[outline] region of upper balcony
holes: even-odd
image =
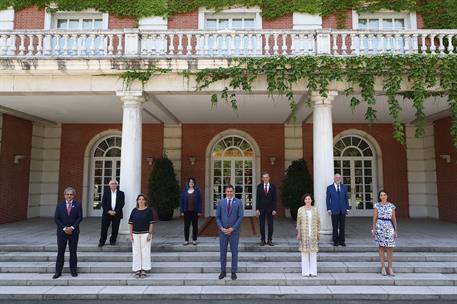
[[[319,55],[340,56],[349,56],[383,54],[413,54],[418,53],[457,54],[457,30],[411,30],[391,31],[331,30],[224,30],[220,31],[200,30],[176,30],[160,31],[127,29],[122,30],[73,31],[63,30],[16,30],[0,32],[0,59],[48,59],[59,58],[70,59],[139,58],[143,59],[186,58],[210,58],[255,57],[282,55],[289,56],[315,56]]]

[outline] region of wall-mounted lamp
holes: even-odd
[[[274,165],[276,161],[276,157],[274,156],[273,156],[269,158],[271,166],[272,165]]]
[[[196,157],[194,156],[190,156],[189,159],[190,165],[193,166],[195,165],[196,161]]]
[[[151,157],[147,157],[146,160],[147,161],[149,166],[152,166],[153,162],[153,158]]]
[[[25,155],[23,155],[17,154],[19,155],[14,155],[14,164],[19,164],[20,161],[25,158]]]
[[[448,154],[444,154],[440,155],[440,158],[446,161],[446,163],[451,163],[451,156]]]

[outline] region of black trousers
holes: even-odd
[[[107,214],[108,215],[102,215],[101,230],[101,234],[99,242],[101,244],[105,244],[107,238],[107,234],[109,229],[110,224],[112,223],[112,231],[110,239],[110,243],[112,244],[116,242],[118,234],[121,219],[118,217],[114,217]]]
[[[56,262],[56,268],[55,272],[59,274],[61,273],[64,265],[64,258],[67,245],[68,244],[70,255],[70,270],[77,270],[77,248],[79,236],[79,231],[75,232],[71,235],[67,235],[62,231],[57,231],[57,238],[58,252]]]
[[[344,213],[340,213],[338,214],[332,214],[331,216],[332,220],[333,234],[333,242],[339,244],[345,243],[345,219],[346,215]]]
[[[268,236],[267,240],[272,242],[273,228],[273,219],[272,210],[270,211],[262,210],[260,211],[259,220],[261,236],[261,241],[265,241],[265,219],[267,220],[268,228]]]
[[[192,225],[192,238],[195,242],[197,240],[198,230],[198,213],[195,211],[185,211],[184,214],[184,231],[185,241],[189,241],[190,227],[191,223]]]

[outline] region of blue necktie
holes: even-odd
[[[231,199],[228,199],[227,212],[229,214],[230,214],[231,208]]]

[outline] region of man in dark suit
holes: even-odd
[[[76,193],[75,188],[69,187],[64,190],[65,201],[58,203],[55,210],[54,220],[57,226],[57,234],[58,256],[57,254],[55,273],[52,279],[56,279],[61,276],[64,263],[64,257],[66,248],[68,243],[70,254],[70,270],[73,277],[77,277],[77,247],[79,236],[79,225],[82,220],[82,208],[81,204],[73,199]]]
[[[104,192],[102,199],[102,210],[103,208],[101,227],[101,234],[98,246],[100,247],[104,246],[107,238],[107,235],[110,224],[112,223],[112,231],[110,239],[110,244],[115,245],[119,229],[121,219],[123,218],[123,212],[122,210],[125,204],[125,197],[123,191],[118,190],[118,182],[115,180],[110,180],[109,185],[110,189]]]
[[[345,218],[349,210],[348,199],[348,195],[347,188],[342,182],[342,178],[340,174],[334,174],[334,183],[327,187],[326,195],[326,199],[327,211],[331,215],[332,220],[333,234],[333,245],[336,246],[340,245],[342,246],[346,246],[345,241]]]
[[[272,241],[273,229],[273,217],[276,213],[276,187],[269,182],[270,178],[269,173],[266,172],[262,174],[262,179],[263,183],[261,183],[257,186],[256,195],[256,213],[259,218],[261,237],[260,246],[264,246],[267,244],[271,246],[275,246]],[[268,235],[267,242],[265,242],[265,218],[267,219],[268,227]]]
[[[232,257],[231,266],[231,279],[236,281],[237,277],[236,272],[237,272],[238,254],[238,246],[240,234],[240,228],[244,213],[244,206],[241,200],[234,197],[234,188],[232,185],[228,185],[225,190],[226,198],[219,200],[216,211],[216,223],[219,230],[220,252],[221,271],[218,279],[223,279],[226,275],[226,264],[228,243],[230,243],[230,248]]]

